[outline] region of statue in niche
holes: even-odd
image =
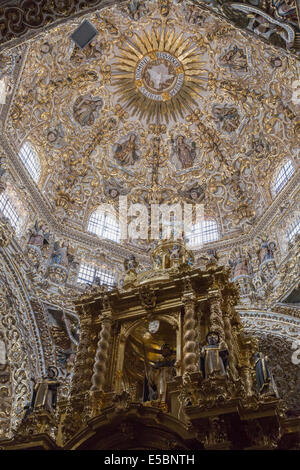
[[[50,232],[47,232],[47,228],[46,225],[42,224],[39,227],[38,221],[36,221],[33,229],[30,229],[30,236],[28,241],[28,245],[32,245],[37,247],[42,251],[45,247],[49,245]]]
[[[226,369],[228,365],[228,351],[225,346],[220,345],[220,339],[218,333],[211,332],[206,335],[207,344],[202,347],[200,354],[200,370],[202,371],[204,379],[208,378],[210,376],[220,376],[227,377]]]
[[[256,375],[257,387],[260,394],[264,394],[272,396],[279,398],[279,394],[272,374],[269,368],[268,363],[268,357],[261,352],[257,352],[254,356],[254,362]]]
[[[56,241],[55,242],[53,248],[52,254],[51,255],[51,259],[50,263],[53,264],[57,264],[66,267],[68,267],[70,262],[72,262],[74,258],[72,254],[70,253],[68,243],[67,245],[64,241],[60,246],[60,242]]]
[[[230,133],[236,131],[239,126],[240,122],[240,118],[238,112],[236,108],[230,105],[223,105],[215,104],[212,108],[212,114],[215,121],[219,128],[226,132]]]
[[[84,95],[78,97],[75,102],[73,108],[73,112],[75,120],[82,126],[89,126],[94,124],[96,117],[98,117],[99,112],[102,108],[104,103],[102,98],[98,97],[94,97],[90,95]]]
[[[228,262],[232,269],[233,274],[232,279],[234,279],[238,277],[239,276],[247,275],[248,277],[250,274],[250,268],[249,261],[248,257],[241,253],[240,254],[239,252],[233,262],[230,258]]]
[[[261,247],[259,251],[259,259],[261,264],[266,261],[270,260],[274,260],[274,253],[276,249],[276,245],[274,241],[270,242],[264,241],[261,245]]]
[[[118,143],[113,146],[113,151],[115,159],[122,165],[133,165],[140,157],[141,153],[139,147],[138,138],[136,134],[133,133],[126,137],[121,139]]]
[[[175,365],[176,359],[173,357],[175,353],[167,343],[162,345],[162,346],[159,352],[163,357],[163,361],[158,361],[151,365],[149,363],[145,352],[145,372],[143,396],[143,401],[151,401],[153,400],[166,401],[167,383],[170,380],[176,375]]]
[[[136,258],[132,253],[129,258],[125,259],[124,264],[125,271],[128,272],[137,268],[138,264],[136,260]]]
[[[31,402],[25,406],[26,411],[25,416],[27,416],[34,410],[43,409],[51,413],[55,411],[56,407],[57,395],[57,390],[60,385],[57,379],[58,375],[58,371],[56,367],[50,366],[47,371],[47,375],[43,377],[41,382],[34,383],[36,382],[33,379],[34,387]]]
[[[243,50],[234,45],[233,47],[232,47],[219,58],[219,62],[221,66],[226,67],[227,67],[231,70],[240,71],[247,71],[248,66],[247,59],[247,58]]]
[[[183,169],[185,169],[189,168],[193,166],[196,155],[196,146],[195,142],[192,142],[191,145],[187,144],[185,136],[180,135],[173,139],[172,140],[172,141],[174,152],[179,160],[181,164]]]

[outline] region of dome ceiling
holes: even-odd
[[[191,7],[186,3],[174,4],[167,16],[163,15],[154,1],[133,13],[125,5],[104,9],[88,17],[99,33],[90,45],[80,51],[69,38],[81,20],[72,21],[49,32],[29,43],[19,84],[7,123],[7,134],[16,151],[24,141],[29,140],[41,158],[42,176],[39,187],[56,217],[84,227],[89,214],[102,202],[117,204],[119,195],[128,195],[128,201],[146,203],[156,202],[203,201],[207,214],[216,217],[223,237],[230,237],[256,222],[271,202],[270,183],[274,170],[286,157],[296,159],[299,146],[296,133],[297,111],[292,101],[292,83],[297,77],[298,64],[294,57],[243,32],[205,9],[197,9],[197,22],[191,20]]]

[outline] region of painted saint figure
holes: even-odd
[[[227,376],[226,369],[228,362],[228,353],[227,349],[221,347],[218,333],[211,332],[206,336],[207,344],[201,349],[200,358],[200,369],[202,372],[205,379],[212,375],[216,376]]]
[[[122,143],[117,143],[113,148],[114,155],[117,161],[122,165],[132,165],[139,159],[140,153],[138,147],[137,136],[132,133],[126,141]]]
[[[186,169],[192,167],[196,156],[196,145],[193,141],[191,145],[186,144],[186,139],[184,136],[180,135],[175,139],[175,152],[182,166],[182,168]]]

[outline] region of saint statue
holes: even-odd
[[[261,352],[257,352],[254,356],[257,385],[258,390],[260,394],[265,394],[273,396],[279,398],[279,394],[272,374],[268,366],[268,357]]]
[[[45,247],[44,246],[49,244],[49,241],[50,233],[45,231],[47,230],[45,225],[41,225],[40,228],[38,222],[36,221],[33,229],[30,230],[30,237],[28,243],[29,245],[33,245],[37,247],[41,250]]]
[[[60,242],[56,241],[54,244],[53,251],[51,257],[51,264],[56,264],[68,267],[70,261],[71,263],[73,259],[73,257],[69,252],[69,248],[68,246],[64,241],[60,247]]]
[[[158,361],[151,365],[149,363],[145,352],[145,375],[144,384],[143,401],[147,401],[158,400],[166,403],[167,382],[173,378],[176,374],[175,368],[175,364],[176,360],[172,357],[175,353],[166,342],[161,348],[160,353],[163,357],[163,361]]]
[[[137,137],[135,134],[131,134],[125,142],[116,144],[113,149],[116,160],[122,165],[133,165],[139,158],[140,154],[138,150]]]
[[[187,145],[185,137],[181,135],[179,135],[176,139],[175,152],[177,156],[181,163],[182,167],[184,169],[192,167],[196,156],[196,145],[193,141],[191,145]]]
[[[274,258],[274,253],[276,249],[276,244],[273,242],[263,242],[261,245],[261,247],[259,253],[260,263],[262,263],[268,260],[273,260]]]
[[[26,412],[25,416],[29,415],[33,410],[40,409],[44,409],[52,414],[56,410],[57,393],[57,389],[60,385],[57,379],[58,371],[56,367],[50,366],[47,372],[47,376],[43,377],[42,381],[35,383],[32,398],[31,403],[25,406]]]
[[[200,358],[200,369],[202,372],[205,379],[212,375],[217,376],[222,376],[226,377],[227,375],[226,369],[228,364],[228,350],[220,345],[220,342],[218,333],[211,332],[206,336],[207,344],[201,349]]]

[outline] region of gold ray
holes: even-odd
[[[156,31],[154,30],[152,30],[152,38],[153,48],[154,50],[158,50],[158,43],[156,35]]]
[[[138,58],[140,60],[143,56],[144,55],[140,53],[137,48],[133,47],[135,46],[130,44],[132,43],[127,42],[127,45],[131,50]]]
[[[151,44],[145,31],[144,30],[141,36],[141,39],[143,42],[146,48],[148,53],[152,51],[153,50],[153,46]]]
[[[139,59],[139,58],[138,54],[133,54],[131,50],[120,49],[125,54],[123,58],[129,59],[135,61],[135,64]]]
[[[181,43],[181,45],[177,48],[176,52],[176,56],[178,57],[182,54],[184,50],[188,50],[190,45],[190,40],[189,38],[185,40]]]
[[[114,65],[118,66],[118,70],[120,71],[124,70],[129,71],[133,73],[133,67],[130,65],[128,65],[124,63],[123,64],[121,63],[117,63]]]
[[[183,61],[185,58],[191,56],[189,55],[193,55],[195,56],[194,52],[199,48],[197,46],[193,48],[188,50],[189,51],[184,52],[177,56],[178,60]]]
[[[122,65],[120,64],[125,63],[132,66],[133,67],[135,67],[137,63],[137,61],[136,60],[132,60],[128,58],[117,56],[116,55],[116,59],[118,59],[122,61],[123,62],[116,62],[115,65]]]
[[[176,54],[176,51],[179,46],[180,42],[181,43],[183,35],[183,32],[181,32],[175,40],[175,41],[170,48],[170,53],[172,53]]]
[[[134,39],[136,44],[139,48],[140,50],[143,54],[144,55],[148,53],[148,51],[143,43],[137,34],[135,34]]]
[[[133,71],[132,70],[129,74],[129,72],[125,72],[121,74],[114,74],[111,76],[115,79],[126,78],[130,78],[134,77]]]
[[[173,30],[171,30],[170,34],[165,44],[165,50],[168,51],[169,51],[169,49],[173,41],[174,35],[175,35],[175,31]]]
[[[163,27],[161,31],[159,42],[158,50],[160,51],[164,51],[164,44],[165,32],[165,28]]]

